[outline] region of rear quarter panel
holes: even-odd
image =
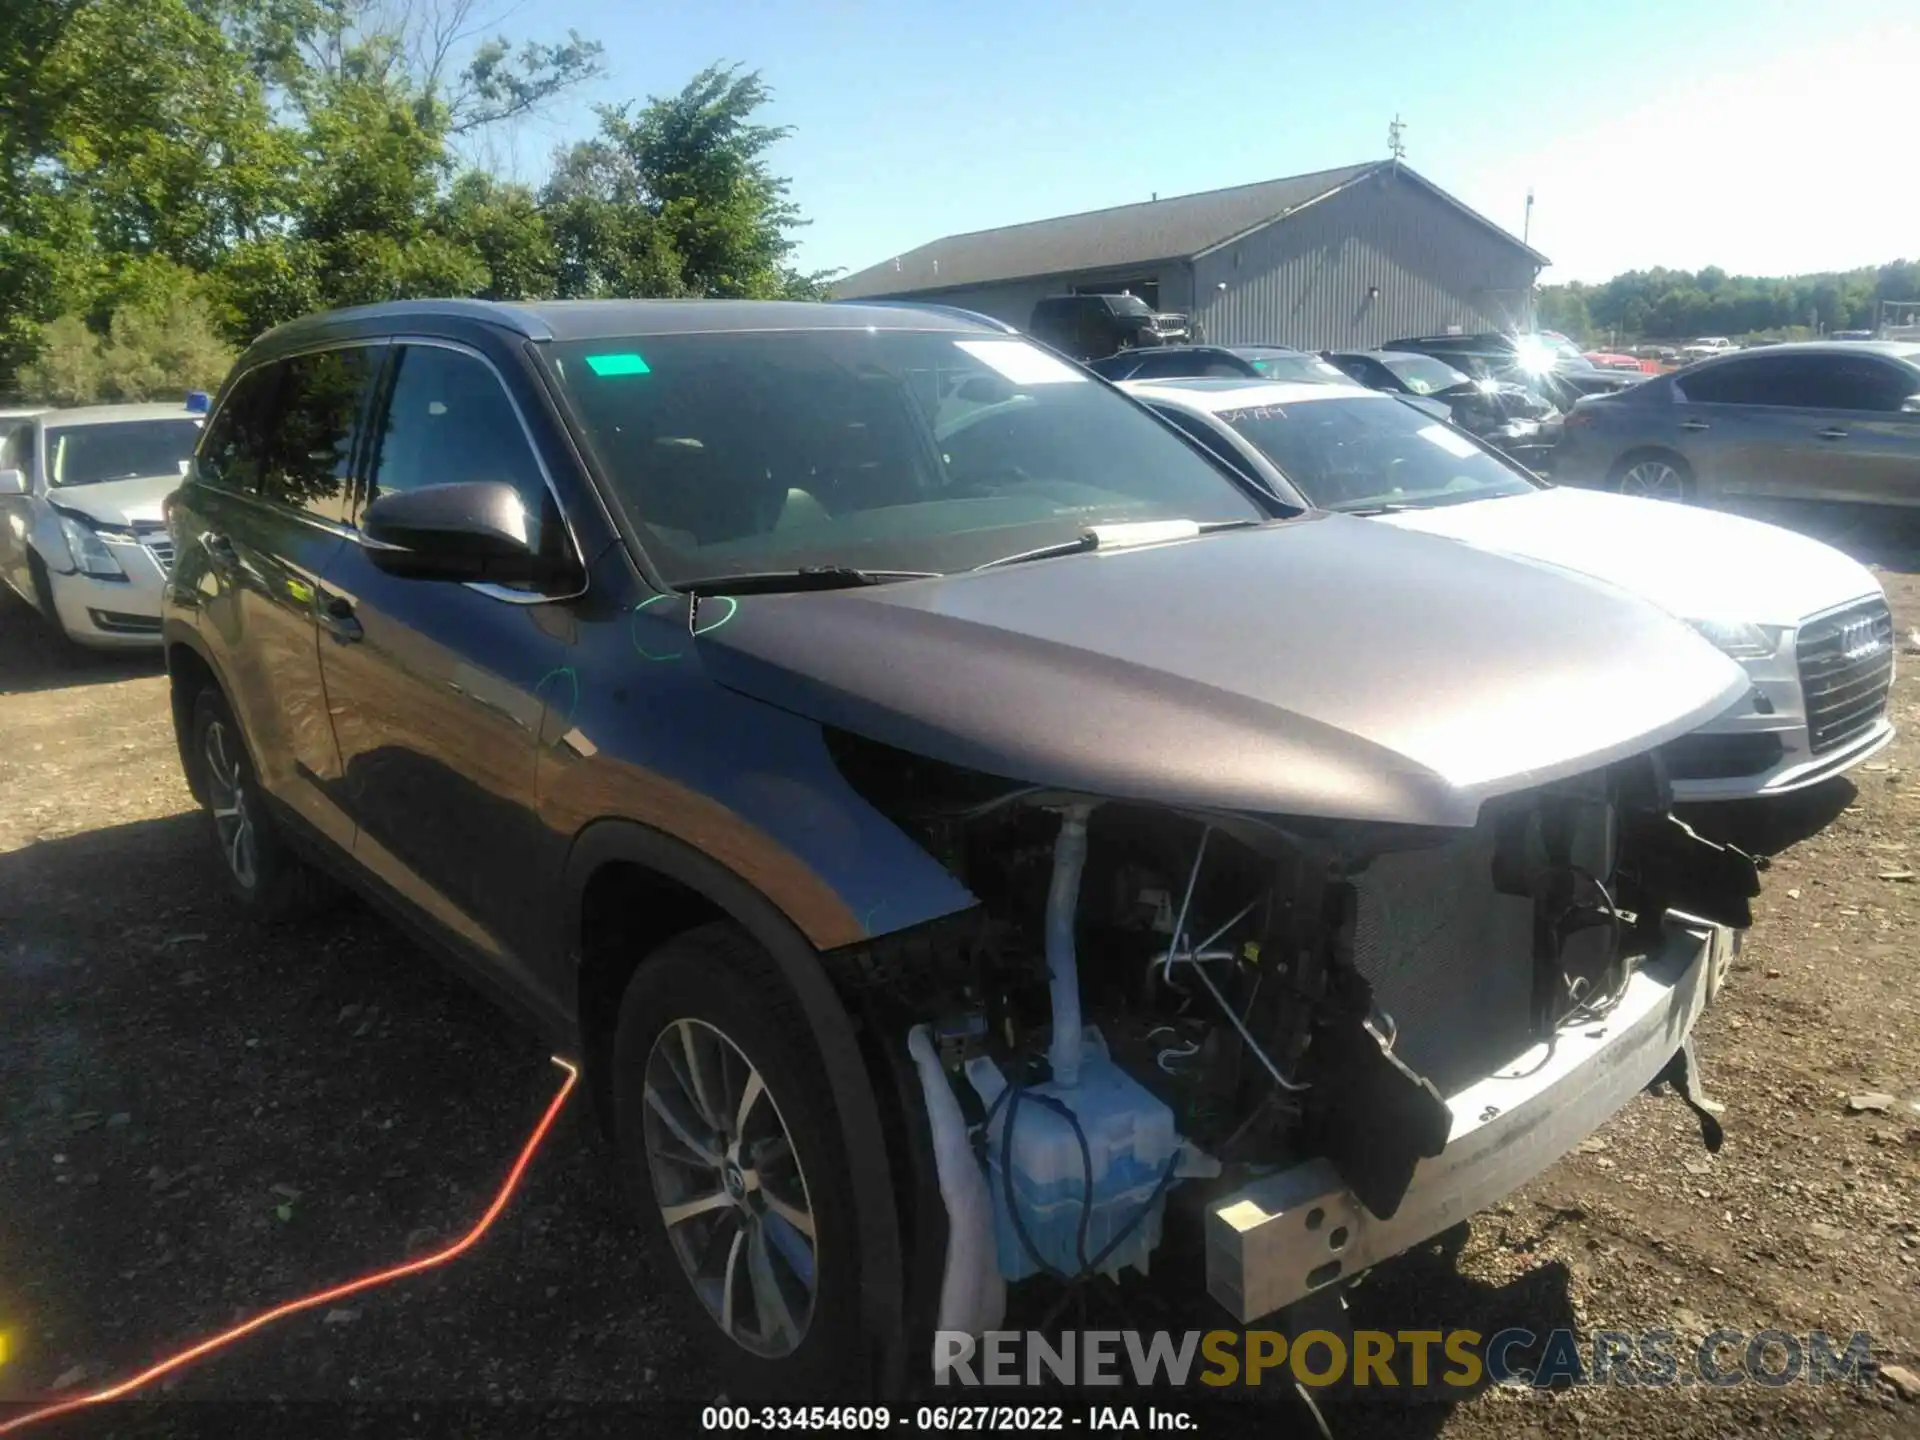
[[[1652,382],[1621,395],[1578,404],[1569,416],[1553,456],[1554,482],[1598,487],[1606,484],[1616,464],[1637,450],[1656,449],[1686,454],[1682,442],[1685,432],[1678,430],[1678,408],[1664,386],[1655,389]]]

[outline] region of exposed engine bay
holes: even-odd
[[[1608,1014],[1674,912],[1743,930],[1759,883],[1752,859],[1699,837],[1669,813],[1665,780],[1651,756],[1487,803],[1471,831],[1190,813],[1018,786],[844,738],[835,756],[853,782],[980,898],[978,908],[842,956],[862,984],[890,990],[896,1011],[926,1026],[913,1051],[924,1083],[946,1080],[984,1196],[947,1134],[941,1184],[950,1211],[989,1208],[998,1275],[1009,1283],[1043,1271],[1067,1280],[1148,1267],[1169,1189],[1187,1179],[1263,1172],[1322,1157],[1372,1216],[1392,1218],[1420,1162],[1444,1151],[1454,1121],[1446,1100],[1570,1023]],[[946,1103],[929,1091],[938,1148]]]

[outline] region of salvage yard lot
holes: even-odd
[[[180,776],[157,663],[62,657],[11,598],[0,609],[0,1333],[0,1400],[85,1391],[279,1299],[444,1242],[475,1218],[558,1081],[544,1051],[382,921],[352,901],[301,928],[266,929],[234,917]],[[1920,1369],[1920,986],[1920,655],[1905,638],[1920,625],[1920,534],[1853,517],[1837,538],[1883,570],[1904,654],[1892,704],[1901,739],[1853,778],[1770,817],[1734,816],[1739,838],[1776,854],[1729,990],[1698,1032],[1707,1090],[1726,1105],[1727,1146],[1709,1157],[1690,1113],[1675,1100],[1643,1098],[1538,1182],[1440,1246],[1379,1270],[1355,1296],[1358,1324],[1635,1330],[1664,1325],[1692,1340],[1715,1328],[1871,1331],[1878,1361]],[[167,1399],[290,1402],[274,1431],[434,1430],[424,1406],[459,1405],[466,1433],[640,1433],[594,1404],[662,1398],[681,1433],[717,1387],[662,1301],[621,1207],[608,1158],[578,1104],[565,1117],[497,1231],[453,1266],[294,1320],[179,1375]],[[1754,1434],[1913,1435],[1920,1411],[1884,1386],[1866,1391],[1781,1389],[1480,1395],[1449,1408],[1332,1410],[1333,1433],[1474,1436],[1627,1429],[1642,1437]],[[119,1414],[127,1433],[191,1434],[236,1411],[174,1405]],[[1887,1092],[1892,1108],[1851,1113],[1849,1096]],[[93,1433],[97,1415],[43,1433]]]

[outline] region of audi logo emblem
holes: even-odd
[[[1879,637],[1875,622],[1869,618],[1847,622],[1840,631],[1840,643],[1844,656],[1849,660],[1860,660],[1874,655],[1884,648],[1885,642]]]

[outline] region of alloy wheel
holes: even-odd
[[[203,745],[209,805],[214,819],[218,841],[232,875],[241,886],[250,890],[256,885],[258,872],[255,832],[247,787],[226,724],[217,718],[206,726]]]
[[[1619,492],[1624,495],[1673,501],[1684,501],[1686,497],[1685,483],[1679,472],[1669,463],[1654,458],[1635,463],[1622,474],[1618,486]]]
[[[644,1072],[644,1141],[655,1200],[673,1251],[707,1312],[727,1335],[749,1353],[769,1360],[789,1355],[803,1342],[813,1315],[818,1272],[814,1215],[800,1161],[777,1105],[758,1070],[723,1032],[704,1021],[683,1018],[664,1027],[654,1040]]]

